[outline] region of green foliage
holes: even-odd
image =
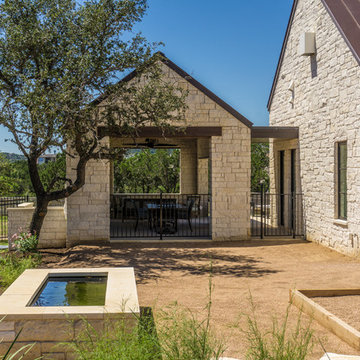
[[[0,154],[0,196],[11,196],[34,195],[34,191],[29,174],[28,164],[26,160],[16,160],[10,161],[6,159],[4,161],[4,155]],[[54,161],[49,161],[49,162],[37,165],[41,181],[46,189],[51,186],[55,190],[61,190],[64,185],[64,181],[66,170],[66,158],[64,153],[59,153]]]
[[[46,189],[59,190],[63,189],[64,183],[64,179],[66,176],[66,157],[64,153],[59,153],[56,157],[55,161],[51,161],[38,165],[39,173],[42,183]]]
[[[279,324],[278,318],[273,319],[272,329],[268,331],[261,331],[255,314],[253,302],[252,304],[252,314],[247,317],[248,329],[246,332],[247,339],[249,343],[249,348],[246,357],[247,360],[288,360],[290,359],[303,360],[307,359],[313,346],[313,333],[310,322],[303,327],[300,310],[299,312],[296,325],[294,329],[289,329],[288,323],[291,303],[287,308],[284,318]]]
[[[9,194],[16,196],[29,195],[33,194],[33,190],[29,174],[28,165],[26,160],[16,160],[11,162],[11,166],[14,170],[14,175],[12,176],[12,180],[17,182],[18,183],[20,188],[16,194]],[[8,195],[8,194],[4,192],[0,194],[4,195]]]
[[[270,184],[269,175],[269,143],[255,143],[251,145],[251,192],[261,192],[261,181],[263,181],[265,190],[269,188],[269,182]]]
[[[156,333],[149,324],[149,320],[141,318],[138,327],[135,327],[131,332],[124,322],[120,320],[117,322],[106,322],[104,332],[98,332],[84,319],[85,330],[77,337],[76,342],[69,345],[74,349],[76,355],[76,359],[81,360],[116,360],[120,359],[135,360],[152,360],[161,359],[161,353]]]
[[[34,252],[36,252],[38,243],[38,238],[36,234],[32,234],[29,232],[20,232],[19,234],[15,233],[12,237],[13,242],[14,242],[16,249],[23,253]]]
[[[0,6],[0,124],[6,127],[12,135],[12,140],[27,159],[30,178],[37,201],[30,227],[39,236],[48,204],[52,201],[66,198],[84,186],[86,164],[92,159],[114,158],[116,151],[101,141],[105,132],[97,132],[100,125],[127,136],[136,135],[138,129],[145,126],[152,126],[168,129],[184,118],[187,92],[179,87],[175,81],[164,81],[160,60],[161,54],[154,55],[155,44],[150,44],[139,34],[133,32],[135,24],[141,20],[147,9],[147,0],[102,0],[86,1],[64,0],[2,0]],[[40,173],[37,160],[44,152],[56,148],[75,154],[79,159],[72,179]],[[117,81],[119,77],[136,68],[132,81]]]
[[[174,193],[179,192],[180,154],[180,150],[176,149],[166,150],[154,150],[146,149],[141,151],[135,152],[133,150],[127,151],[123,160],[114,162],[114,188],[116,193],[155,193],[161,191],[169,193]]]
[[[176,304],[167,308],[160,314],[159,328],[158,332],[163,356],[162,360],[215,360],[219,359],[225,349],[223,343],[216,338],[210,328],[210,313],[203,320],[199,320],[195,314],[188,309],[184,309]]]
[[[10,252],[7,251],[0,254],[0,284],[2,288],[6,288],[11,285],[24,270],[37,267],[41,263],[41,258],[38,254],[28,255],[21,255],[20,253]]]
[[[182,307],[175,303],[161,311],[157,316],[156,329],[151,309],[145,309],[137,320],[139,325],[131,332],[123,321],[112,321],[105,324],[104,332],[97,332],[87,321],[83,320],[85,325],[83,333],[78,336],[75,343],[71,344],[77,355],[77,360],[116,360],[120,359],[137,360],[218,360],[224,351],[223,343],[217,339],[210,328],[211,312],[212,281],[210,274],[209,285],[209,301],[205,308],[206,312],[205,317],[201,320],[191,311]]]
[[[15,338],[9,346],[7,350],[3,356],[2,356],[1,360],[20,360],[24,358],[29,352],[33,347],[36,344],[28,344],[23,346],[14,352],[12,352],[13,347],[14,347],[17,342],[18,338],[20,335],[22,330],[20,330],[17,334]],[[0,319],[0,324],[1,322],[4,319]],[[0,345],[2,341],[0,338]],[[36,360],[40,360],[38,359],[33,359]]]
[[[155,330],[153,318],[148,315],[142,315],[138,321],[138,326],[131,332],[123,321],[105,323],[105,332],[98,332],[84,319],[85,329],[77,338],[75,343],[71,344],[77,355],[77,360],[116,360],[120,359],[137,360],[218,360],[224,350],[222,343],[217,340],[210,330],[208,317],[200,322],[190,310],[186,310],[175,304],[162,311],[159,320],[159,325]]]
[[[25,160],[25,159],[24,155],[13,153],[1,152],[1,154],[3,154],[7,160],[12,161]]]
[[[21,190],[21,184],[19,180],[19,173],[16,167],[14,167],[12,162],[7,159],[4,154],[0,153],[0,195],[18,195]]]

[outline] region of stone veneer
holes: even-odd
[[[67,222],[67,238],[66,245],[70,246],[84,242],[88,243],[93,241],[100,242],[105,242],[109,240],[110,236],[110,162],[107,160],[90,160],[86,168],[86,176],[85,185],[80,189],[69,197],[66,202]],[[67,175],[75,179],[74,170],[77,163],[77,159],[67,157]]]
[[[114,322],[130,330],[136,326],[140,311],[133,268],[84,268],[80,269],[27,269],[0,297],[0,346],[0,357],[4,355],[18,333],[21,332],[14,347],[13,352],[28,344],[34,344],[30,351],[24,356],[23,360],[32,360],[36,358],[47,359],[71,360],[76,358],[71,347],[65,344],[76,340],[82,340],[78,338],[85,330],[85,319],[96,332],[102,332],[107,326],[113,331]],[[35,307],[29,306],[39,290],[46,281],[49,275],[65,275],[69,273],[75,276],[93,275],[100,274],[107,275],[107,286],[104,306],[67,306]]]
[[[291,28],[285,53],[270,110],[270,126],[299,126],[299,144],[273,141],[272,167],[275,167],[279,150],[286,150],[285,159],[289,157],[289,149],[298,148],[299,173],[298,190],[304,194],[304,204],[307,239],[320,243],[346,254],[358,254],[360,246],[360,220],[359,203],[360,181],[360,121],[360,67],[333,21],[320,0],[299,0]],[[336,156],[335,151],[337,142],[346,140],[348,147],[348,221],[338,221],[336,214]],[[298,56],[298,46],[300,34],[306,32],[315,32],[317,53],[313,56]],[[292,94],[289,89],[291,82],[294,82],[294,92],[293,105],[289,102]],[[272,171],[272,181],[274,181],[274,171]]]
[[[44,220],[43,226],[41,230],[38,248],[58,248],[65,247],[66,243],[66,231],[67,223],[64,210],[64,207],[56,206],[48,206],[48,212]],[[16,208],[7,208],[8,216],[8,238],[9,244],[11,247],[11,239],[14,234],[20,231],[28,231],[34,210],[31,202],[28,207],[24,207],[20,206]]]
[[[208,192],[209,182],[207,178],[207,161],[197,154],[209,153],[211,164],[211,176],[210,183],[212,198],[212,240],[234,240],[247,239],[250,235],[250,171],[251,133],[248,127],[167,66],[161,65],[166,77],[171,81],[176,81],[180,86],[188,91],[186,119],[184,126],[222,126],[222,135],[204,139],[196,139],[187,147],[182,148],[181,161],[181,192],[185,194],[193,193]],[[67,199],[68,224],[67,229],[67,245],[71,246],[78,243],[109,240],[110,218],[110,210],[111,168],[110,163],[103,161],[94,161],[88,164],[86,175],[86,185],[80,190]],[[76,165],[76,159],[69,158],[67,162],[67,174],[73,177],[73,170]],[[110,139],[112,146],[116,146],[118,139]]]

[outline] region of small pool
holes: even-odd
[[[42,307],[47,306],[105,306],[105,300],[107,280],[107,276],[103,275],[92,275],[88,276],[84,275],[76,276],[58,276],[50,275],[43,286],[39,290],[30,306]]]

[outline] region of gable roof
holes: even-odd
[[[324,6],[340,32],[360,66],[360,0],[321,0]],[[287,44],[292,23],[296,11],[298,0],[294,0],[294,1],[290,16],[280,54],[267,105],[269,111],[279,75]]]
[[[253,123],[246,118],[242,115],[236,110],[212,92],[186,72],[169,59],[168,59],[164,53],[158,52],[157,54],[161,55],[160,57],[161,61],[180,76],[186,80],[196,88],[232,115],[241,122],[248,127],[252,127]],[[137,74],[136,69],[119,81],[121,82],[125,82],[129,81],[134,78]],[[93,103],[98,104],[106,98],[109,94],[104,94],[96,99]]]

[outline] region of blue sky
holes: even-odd
[[[178,65],[255,124],[259,126],[268,125],[268,114],[266,106],[281,47],[290,13],[293,0],[185,0],[148,0],[149,6],[147,14],[143,20],[136,28],[151,42],[158,41],[164,42],[165,46],[160,48],[170,59]],[[0,151],[19,152],[16,145],[3,141],[10,136],[4,128],[0,128]]]

